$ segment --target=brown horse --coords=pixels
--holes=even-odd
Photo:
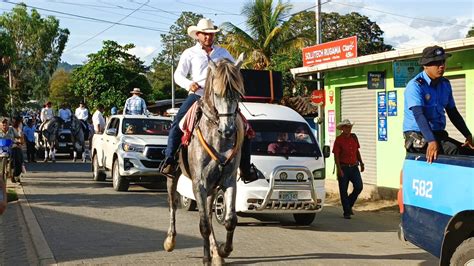
[[[217,265],[224,263],[224,257],[228,257],[233,249],[233,238],[234,230],[237,224],[237,216],[235,211],[236,187],[237,170],[239,165],[244,134],[244,125],[242,119],[238,113],[238,104],[244,92],[243,79],[239,69],[244,59],[242,54],[235,64],[226,59],[220,60],[217,64],[210,60],[203,98],[199,100],[202,116],[197,123],[186,153],[181,152],[181,158],[188,161],[185,168],[182,161],[180,165],[183,172],[188,173],[192,181],[193,191],[199,211],[200,220],[199,227],[204,243],[204,250],[203,263]],[[219,188],[225,191],[225,199],[226,209],[224,225],[227,231],[227,235],[225,243],[217,245],[212,225],[212,217],[214,198]],[[168,190],[168,198],[170,206],[170,224],[167,236],[164,242],[164,249],[170,251],[174,250],[176,233],[175,222],[175,215],[178,201],[176,191],[179,175],[174,178],[168,178],[167,186]]]

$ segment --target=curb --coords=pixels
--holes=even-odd
[[[24,193],[22,185],[17,185],[16,189],[19,200],[20,206],[30,235],[35,249],[38,257],[39,265],[58,265],[51,250],[44,236],[40,226],[36,218]]]

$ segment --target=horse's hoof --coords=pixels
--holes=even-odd
[[[174,250],[176,242],[175,238],[169,237],[167,237],[164,242],[163,246],[165,251],[170,252]]]
[[[221,257],[219,256],[215,256],[217,257],[212,257],[212,265],[220,266],[225,264],[225,260]]]
[[[224,243],[220,243],[222,244],[219,244],[218,248],[218,252],[219,256],[223,258],[227,258],[233,250],[233,249],[231,246],[230,248],[226,250],[225,248],[225,244]]]
[[[55,163],[56,161],[57,160],[53,159],[52,162]]]
[[[43,161],[44,163],[48,162],[48,159],[44,159]]]

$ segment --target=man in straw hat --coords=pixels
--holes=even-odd
[[[437,154],[445,154],[454,155],[459,154],[474,155],[474,150],[472,134],[467,127],[465,122],[456,107],[453,96],[451,84],[448,79],[443,77],[446,67],[446,59],[452,55],[446,53],[442,47],[436,46],[431,46],[424,49],[419,63],[423,66],[423,71],[410,80],[404,93],[404,115],[403,128],[405,140],[405,147],[408,152],[419,152],[426,153],[426,160],[430,163],[437,158]],[[445,130],[446,124],[445,111],[455,127],[463,134],[466,139],[464,144],[449,137]]]
[[[333,146],[333,151],[335,158],[341,202],[343,209],[343,217],[346,219],[351,219],[351,215],[354,215],[352,208],[363,188],[363,184],[360,172],[363,172],[365,168],[359,151],[360,145],[356,135],[351,132],[353,124],[350,120],[345,119],[337,125],[337,129],[342,131],[340,135],[336,139]],[[347,191],[349,182],[352,182],[353,190],[349,196]]]
[[[179,148],[181,137],[183,134],[179,127],[179,123],[189,109],[203,94],[204,87],[208,69],[208,60],[218,61],[225,58],[231,61],[235,61],[231,54],[224,48],[214,45],[214,38],[216,33],[220,31],[213,23],[210,19],[204,18],[199,20],[196,26],[190,26],[187,31],[189,36],[196,41],[195,45],[185,50],[180,57],[180,59],[174,75],[175,82],[181,87],[189,91],[188,96],[181,106],[172,124],[168,139],[168,144],[165,153],[166,157],[160,168],[160,172],[169,176],[174,174],[177,164],[175,160],[175,154]],[[249,167],[241,168],[241,177],[253,174],[250,169],[250,152],[243,152],[241,161]]]
[[[141,88],[135,88],[129,92],[133,95],[127,99],[124,107],[123,114],[130,115],[141,115],[146,113],[147,108],[145,100],[138,95],[141,95],[142,93],[140,89]]]

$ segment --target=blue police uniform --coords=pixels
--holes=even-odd
[[[404,111],[403,132],[414,131],[420,132],[421,131],[410,108],[415,106],[419,106],[423,107],[423,112],[429,124],[432,131],[438,131],[445,130],[446,124],[446,120],[445,109],[450,109],[455,107],[451,84],[446,78],[442,77],[440,79],[436,84],[431,84],[432,81],[424,70],[409,81],[409,82],[404,93]]]

